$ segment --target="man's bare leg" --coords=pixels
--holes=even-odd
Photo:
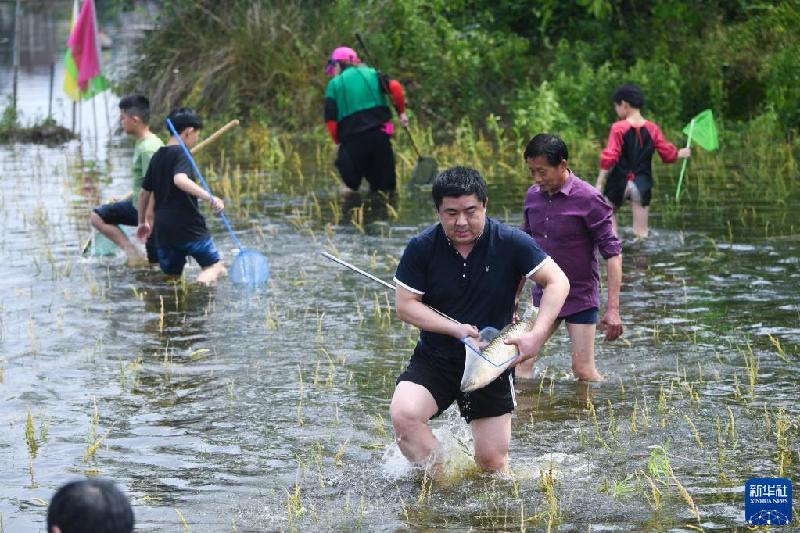
[[[508,454],[511,431],[511,413],[496,417],[484,418],[471,421],[471,425],[475,449],[475,460],[478,466],[484,470],[506,472],[508,471]]]
[[[570,338],[572,346],[572,367],[575,377],[580,380],[587,381],[601,381],[602,377],[596,368],[595,363],[594,344],[595,342],[596,324],[572,324],[568,323],[566,325]]]
[[[403,455],[413,464],[422,465],[426,464],[439,447],[439,443],[429,427],[428,422],[439,410],[435,400],[431,394],[425,387],[409,381],[401,381],[396,385],[390,408],[390,413],[396,441]]]

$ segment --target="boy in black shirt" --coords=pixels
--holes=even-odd
[[[178,139],[172,136],[166,146],[158,150],[151,160],[139,196],[139,224],[136,237],[144,241],[155,230],[158,258],[161,269],[166,275],[181,276],[187,256],[193,256],[202,269],[196,281],[206,284],[214,283],[225,271],[199,208],[197,199],[208,200],[217,215],[225,208],[222,200],[211,195],[195,182],[191,164],[180,145]],[[169,118],[186,146],[190,148],[197,143],[203,120],[190,108],[181,108],[171,111]],[[151,197],[154,202],[155,216],[155,228],[150,228],[146,218]]]

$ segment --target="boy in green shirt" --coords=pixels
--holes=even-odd
[[[144,95],[134,94],[123,97],[119,102],[121,124],[124,131],[136,139],[132,168],[133,172],[132,192],[121,199],[94,208],[90,219],[92,226],[125,251],[128,266],[143,266],[146,262],[158,263],[155,243],[152,238],[146,242],[147,258],[145,259],[139,251],[118,226],[119,224],[136,227],[138,223],[138,213],[133,202],[134,196],[138,201],[138,195],[152,156],[164,143],[149,129],[149,101]]]

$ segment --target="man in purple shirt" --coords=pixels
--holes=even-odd
[[[599,324],[609,342],[622,335],[623,327],[619,312],[619,298],[622,275],[621,243],[613,232],[612,221],[613,208],[595,188],[578,178],[568,167],[568,152],[565,142],[557,136],[543,133],[535,136],[525,147],[524,157],[534,183],[527,193],[524,204],[524,223],[522,229],[534,238],[537,243],[563,270],[570,282],[570,292],[549,335],[559,326],[561,320],[565,320],[572,346],[572,367],[574,374],[579,380],[598,381],[602,379],[595,365],[594,344],[600,300],[599,295],[600,276],[597,249],[607,261],[607,273],[608,299],[606,312]],[[532,359],[517,366],[516,375],[523,378],[532,377],[533,363]],[[533,292],[534,305],[539,305],[542,292],[538,285]]]

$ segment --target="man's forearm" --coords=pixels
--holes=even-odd
[[[534,324],[534,329],[540,329],[543,331],[549,331],[553,324],[557,319],[562,307],[569,292],[569,285],[564,277],[565,283],[558,281],[549,284],[544,288],[541,299],[536,320]]]
[[[454,327],[457,323],[447,319],[437,313],[424,303],[417,301],[407,302],[397,305],[397,313],[399,318],[405,322],[425,331],[453,336],[455,329]]]
[[[607,305],[609,309],[619,310],[620,304],[620,297],[622,277],[622,257],[621,254],[607,259],[607,275],[608,297]]]
[[[138,223],[140,225],[145,223],[146,219],[146,215],[150,198],[151,192],[141,188],[139,195]]]

